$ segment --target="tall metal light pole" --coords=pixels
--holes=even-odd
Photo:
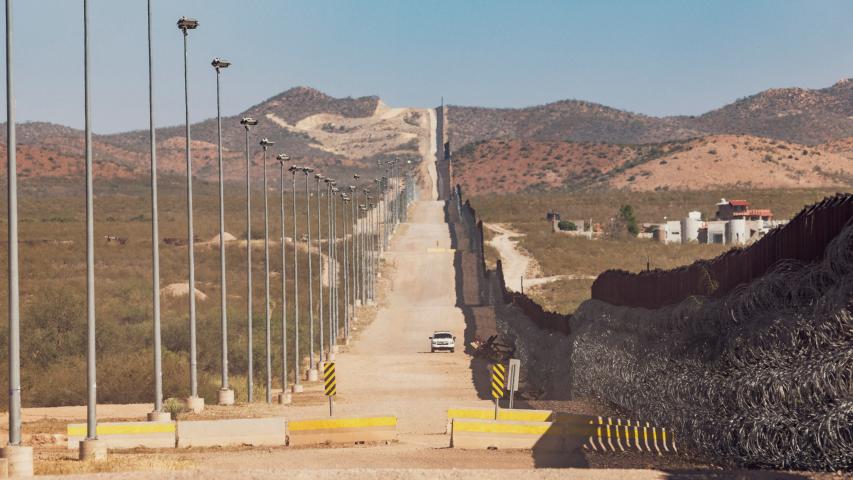
[[[9,329],[9,356],[8,360],[9,382],[9,438],[8,445],[2,448],[2,457],[7,459],[10,476],[33,476],[33,451],[32,447],[22,445],[21,411],[20,342],[18,234],[17,205],[17,179],[15,113],[15,102],[13,76],[13,39],[12,0],[6,0],[6,80],[7,136],[7,165],[8,261],[8,307]]]
[[[333,306],[333,322],[334,327],[331,336],[331,348],[337,351],[337,339],[339,331],[339,299],[338,276],[338,245],[337,222],[337,215],[338,205],[337,201],[340,191],[336,186],[336,182],[332,181],[332,186],[331,210],[332,240],[332,264]]]
[[[353,235],[353,289],[354,299],[358,299],[359,304],[362,304],[360,284],[360,266],[359,262],[360,256],[360,231],[358,223],[360,216],[360,206],[358,202],[358,191],[356,185],[352,185],[350,188],[353,193],[352,206]],[[354,184],[360,179],[359,174],[353,174]]]
[[[216,90],[217,106],[218,170],[219,204],[220,282],[220,298],[221,316],[220,320],[221,336],[221,387],[218,393],[218,405],[234,405],[234,390],[229,388],[228,373],[228,348],[227,325],[226,269],[224,213],[224,179],[222,155],[222,140],[220,94],[220,78],[221,70],[229,67],[232,63],[215,57],[211,63],[216,73]]]
[[[333,353],[333,324],[334,312],[333,308],[334,287],[333,276],[334,260],[332,250],[333,235],[332,228],[332,187],[333,179],[326,178],[327,212],[327,262],[328,300],[328,328],[329,341],[328,345],[330,354]]]
[[[151,210],[152,215],[151,224],[152,252],[152,292],[154,368],[155,397],[153,411],[148,413],[147,417],[149,421],[163,421],[171,419],[171,414],[163,411],[162,364],[162,350],[160,300],[160,274],[159,241],[158,192],[156,146],[156,136],[154,114],[153,87],[152,19],[151,0],[147,1],[148,52],[149,115],[150,162]]]
[[[265,138],[260,141],[263,152],[263,169],[262,167],[263,177],[264,215],[264,283],[265,305],[265,346],[266,368],[266,403],[272,403],[272,372],[271,349],[271,314],[270,303],[269,238],[268,201],[267,168],[267,149],[275,143]]]
[[[292,389],[293,393],[299,393],[303,391],[303,386],[301,385],[300,370],[299,343],[299,290],[298,261],[297,226],[296,191],[296,173],[303,169],[292,164],[288,169],[292,176],[292,206],[293,228],[293,271],[294,293],[294,383]]]
[[[288,336],[287,333],[287,294],[286,281],[287,277],[286,268],[286,244],[285,240],[286,236],[285,209],[285,163],[291,160],[287,154],[280,154],[275,158],[279,161],[280,169],[280,211],[281,233],[280,243],[281,251],[281,280],[282,298],[281,302],[282,354],[282,375],[281,379],[282,387],[282,392],[279,398],[279,404],[290,404],[290,395],[288,391],[288,363],[287,358],[288,354],[287,345]]]
[[[85,135],[85,183],[86,205],[86,277],[87,309],[87,430],[86,439],[80,443],[80,459],[87,459],[92,458],[101,459],[106,457],[106,445],[98,441],[96,407],[97,403],[96,380],[96,333],[94,263],[94,223],[93,200],[91,110],[91,103],[89,75],[90,71],[88,1],[84,0],[83,5],[84,35],[84,113]]]
[[[318,373],[314,359],[314,345],[315,341],[314,334],[313,293],[313,278],[311,254],[310,249],[312,244],[311,239],[310,190],[310,174],[314,170],[309,167],[303,167],[303,171],[305,175],[306,197],[307,237],[308,241],[306,247],[308,266],[309,307],[309,363],[308,380],[313,382],[318,380]]]
[[[250,127],[258,124],[258,121],[251,117],[244,117],[240,123],[244,126],[245,132],[245,151],[246,173],[246,193],[247,257],[247,375],[247,402],[252,403],[254,399],[253,391],[254,385],[253,379],[254,375],[253,364],[253,305],[252,270],[251,199],[251,182],[250,178],[251,168],[251,164],[249,148],[249,133]]]
[[[342,204],[341,210],[344,230],[343,231],[343,245],[344,261],[343,265],[344,299],[344,344],[348,343],[349,339],[349,325],[351,310],[351,304],[350,271],[350,267],[351,256],[349,251],[351,224],[350,226],[351,219],[348,219],[349,203],[351,203],[351,198],[346,194],[341,194]]]
[[[198,21],[185,17],[181,17],[176,24],[183,34],[185,103],[185,120],[187,187],[188,253],[189,286],[188,291],[190,331],[190,375],[191,393],[186,402],[189,409],[195,412],[200,412],[204,407],[204,399],[198,396],[197,379],[196,321],[195,283],[194,254],[193,212],[192,199],[192,173],[191,134],[189,106],[188,61],[187,45],[188,41],[188,31],[198,27]]]
[[[319,173],[314,176],[316,181],[317,211],[317,249],[319,266],[318,271],[318,290],[319,330],[319,363],[324,363],[324,334],[323,315],[324,311],[323,304],[323,268],[324,262],[322,244],[322,217],[321,194],[320,185],[324,177]]]

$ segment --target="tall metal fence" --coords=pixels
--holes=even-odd
[[[838,194],[805,208],[785,226],[773,230],[748,248],[732,250],[710,261],[698,261],[690,265],[672,270],[634,273],[618,270],[609,270],[600,274],[593,284],[591,290],[592,298],[612,305],[638,307],[653,309],[678,303],[689,297],[698,295],[720,298],[732,291],[738,286],[760,278],[781,260],[808,262],[820,261],[827,246],[853,218],[853,194]]]

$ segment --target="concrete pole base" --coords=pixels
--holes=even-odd
[[[104,441],[96,439],[85,439],[79,443],[79,460],[84,461],[102,461],[107,459],[107,446]]]
[[[152,411],[147,414],[147,420],[150,422],[166,422],[172,420],[170,412],[158,411]]]
[[[318,376],[318,371],[316,368],[312,368],[308,370],[307,375],[307,380],[310,382],[317,382],[319,377]]]
[[[205,402],[204,398],[200,397],[188,397],[185,401],[186,408],[194,413],[200,413],[204,410]]]
[[[331,353],[334,354],[340,353],[340,350],[338,345],[333,345],[331,348]]]
[[[21,446],[7,445],[0,450],[0,455],[6,461],[7,477],[32,477],[34,473],[33,468],[33,448],[29,446]]]
[[[292,396],[291,394],[282,392],[277,395],[277,399],[276,400],[278,404],[283,405],[287,405],[291,403],[292,401]]]
[[[292,386],[292,393],[302,393],[304,390],[303,385],[299,384],[295,384],[293,385]]]
[[[229,389],[220,389],[218,392],[218,405],[227,406],[234,405],[235,401],[235,393],[233,389],[227,388]]]
[[[360,299],[356,299],[355,302],[355,306],[361,306],[362,303]]]
[[[348,337],[344,337],[341,343],[346,346],[350,344],[350,338]]]
[[[335,353],[331,352],[327,354],[327,356],[326,361],[329,362],[335,361],[336,355]]]

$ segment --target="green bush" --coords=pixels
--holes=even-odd
[[[577,230],[577,226],[572,222],[568,220],[562,220],[558,222],[558,228],[562,231],[575,231]]]

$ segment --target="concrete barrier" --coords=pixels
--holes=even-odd
[[[465,449],[522,449],[552,451],[572,451],[580,448],[587,439],[594,431],[594,426],[589,424],[561,424],[553,422],[519,421],[468,419],[457,418],[453,420],[451,438],[451,447]]]
[[[98,423],[97,428],[97,437],[106,444],[108,449],[128,449],[140,447],[153,448],[175,448],[176,426],[173,421],[159,422],[149,422],[132,422]],[[87,429],[87,424],[68,424],[67,429],[67,449],[79,449],[79,444],[86,437]]]
[[[553,420],[553,412],[549,410],[511,409],[499,409],[497,420],[518,421],[535,421],[544,422]],[[457,418],[464,419],[472,419],[495,420],[495,413],[493,408],[459,407],[453,407],[448,409],[447,417],[449,421]]]
[[[257,446],[282,446],[286,444],[286,420],[280,416],[272,418],[242,419],[232,419],[201,421],[178,421],[177,426],[177,448],[193,447],[232,446],[246,445]]]
[[[392,416],[384,416],[380,417],[348,418],[336,418],[288,421],[288,445],[292,446],[326,444],[352,444],[366,442],[388,442],[397,440],[397,418]]]

